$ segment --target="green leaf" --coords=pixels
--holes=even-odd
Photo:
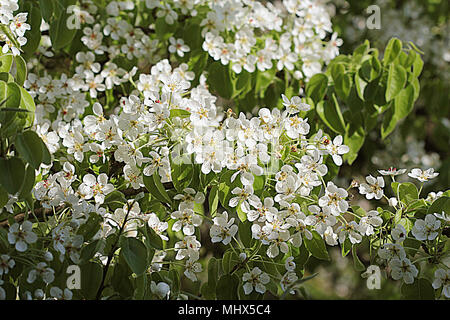
[[[381,129],[381,135],[382,139],[385,139],[395,128],[398,121],[398,120],[395,115],[395,107],[390,107],[392,108],[388,108],[386,113],[384,114]]]
[[[399,224],[403,226],[408,233],[412,230],[413,226],[413,224],[411,220],[406,217],[404,217],[400,219]]]
[[[180,277],[179,273],[176,269],[172,268],[173,269],[169,270],[169,278],[171,281],[172,288],[171,288],[173,293],[176,294],[178,294],[180,290],[181,285],[180,281]]]
[[[201,73],[204,69],[206,69],[209,56],[208,52],[203,51],[200,47],[200,49],[194,50],[192,53],[188,62],[189,70],[192,70],[195,74],[195,79],[191,82],[192,86],[193,87],[197,86],[199,82],[199,78]]]
[[[170,37],[175,31],[177,27],[176,23],[170,25],[165,22],[165,17],[161,17],[156,19],[155,26],[155,30],[159,40],[168,40]]]
[[[216,285],[218,277],[219,271],[219,260],[214,257],[211,257],[208,263],[208,283],[214,284],[214,286]]]
[[[17,135],[14,144],[21,157],[27,162],[35,169],[37,170],[42,162],[43,158],[43,151],[41,139],[34,131],[28,130],[22,133]]]
[[[233,175],[234,171],[228,170],[221,174],[219,184],[219,199],[222,206],[228,210],[233,211],[229,206],[229,201],[234,195],[230,192],[236,187],[241,186],[241,183],[239,177],[235,177],[237,178],[231,183],[231,176]]]
[[[118,190],[114,190],[107,195],[105,197],[104,204],[109,206],[112,210],[114,210],[118,208],[122,208],[123,206],[127,201],[124,194]]]
[[[219,202],[219,190],[218,186],[213,186],[210,191],[208,200],[209,206],[209,215],[213,217],[216,214]]]
[[[234,252],[230,251],[226,251],[224,255],[223,256],[222,263],[222,267],[225,274],[226,274],[230,273],[233,268],[236,264],[238,260],[238,258]]]
[[[155,171],[152,176],[145,176],[144,174],[143,181],[145,186],[152,196],[153,196],[160,201],[164,203],[168,203],[171,204],[171,200],[166,191],[163,185],[162,185],[158,171]]]
[[[19,157],[14,157],[9,159],[0,158],[0,183],[6,191],[10,194],[16,194],[20,189],[25,176],[25,167],[23,162]]]
[[[341,249],[342,257],[348,256],[347,255],[352,249],[352,244],[348,238],[347,237],[343,244],[341,244]]]
[[[80,266],[81,276],[81,293],[84,298],[88,300],[92,300],[96,298],[97,293],[100,287],[103,276],[103,270],[101,265],[97,263],[91,262],[86,263]]]
[[[210,184],[217,176],[217,174],[213,171],[211,171],[207,174],[200,174],[199,179],[200,177],[200,186],[196,187],[198,188],[203,189],[207,188]],[[193,167],[192,164],[191,167]]]
[[[318,275],[318,272],[311,275],[307,277],[304,277],[296,281],[290,285],[288,287],[283,293],[280,298],[280,300],[284,300],[285,298],[292,290],[305,282],[310,280],[314,278]]]
[[[171,176],[177,178],[172,181],[175,188],[178,192],[181,192],[190,185],[194,175],[194,167],[193,167],[190,155],[184,154],[173,157],[169,156],[171,167]]]
[[[313,230],[312,232],[313,238],[310,240],[306,238],[304,238],[305,244],[306,247],[311,254],[315,257],[322,260],[328,260],[330,259],[324,241],[320,235],[317,231]]]
[[[68,19],[69,15],[66,10],[62,10],[59,15],[57,19],[53,20],[53,22],[50,22],[50,28],[49,33],[52,44],[53,49],[56,50],[63,48],[71,43],[78,29],[68,29],[67,24]]]
[[[412,183],[407,182],[405,183],[401,183],[399,187],[399,191],[400,199],[406,203],[411,203],[419,198],[419,194],[416,186]]]
[[[355,49],[353,53],[353,57],[356,58],[359,56],[361,57],[367,54],[369,49],[370,49],[370,42],[366,39],[363,44],[362,44]]]
[[[31,192],[34,186],[35,180],[35,172],[34,168],[28,165],[25,170],[25,176],[18,197],[19,201],[24,199],[28,196],[31,195]]]
[[[39,0],[40,10],[41,8],[41,14],[43,18],[47,23],[51,21],[50,20],[53,14],[54,10],[54,1],[52,0]]]
[[[360,217],[366,216],[366,211],[362,208],[359,206],[351,206],[353,213],[359,216]]]
[[[34,114],[23,112],[0,112],[0,121],[1,125],[0,130],[0,135],[5,137],[9,137],[14,136],[17,132],[22,130],[27,121],[27,118],[34,115]],[[10,109],[8,108],[15,109],[19,108],[21,100],[21,88],[14,82],[10,82],[6,83],[0,80],[0,101],[7,99],[2,108]]]
[[[415,279],[414,283],[410,284],[404,283],[401,288],[401,293],[405,299],[420,300],[435,300],[435,293],[430,281],[424,278]]]
[[[27,40],[27,42],[22,48],[27,56],[33,55],[36,51],[39,45],[41,39],[41,35],[40,28],[42,20],[41,10],[36,6],[32,5],[29,1],[25,5],[25,10],[28,14],[27,18],[27,22],[30,26],[30,30],[27,30],[24,35]]]
[[[402,49],[402,43],[399,39],[395,38],[392,38],[389,42],[385,50],[383,60],[384,65],[387,65],[393,62],[397,57],[400,53]]]
[[[328,70],[329,70],[334,82],[336,87],[336,83],[339,77],[345,73],[345,67],[344,63],[337,63],[333,61],[334,62],[330,63]]]
[[[258,176],[254,175],[254,181],[253,183],[254,193],[259,196],[265,191],[266,183],[266,177],[264,174]]]
[[[420,83],[418,79],[417,78],[413,78],[412,82],[410,84],[413,86],[414,90],[414,100],[415,102],[418,98],[420,93]]]
[[[215,300],[216,296],[216,287],[211,286],[208,282],[204,282],[206,283],[203,283],[200,290],[202,297],[209,300]]]
[[[420,241],[415,239],[416,238],[406,238],[403,242],[403,244],[402,244],[405,248],[405,250],[408,256],[414,257],[418,250],[421,245],[421,243]]]
[[[356,88],[356,92],[357,92],[359,98],[364,101],[365,99],[364,92],[366,87],[369,84],[360,77],[358,72],[356,72],[354,78],[355,78],[354,80]]]
[[[134,289],[131,281],[129,277],[131,273],[131,271],[127,264],[123,261],[123,257],[121,254],[119,257],[119,262],[114,265],[114,269],[111,281],[112,286],[116,292],[118,292],[123,299],[129,297],[134,294]]]
[[[0,209],[4,207],[7,203],[9,199],[8,194],[8,193],[0,184]]]
[[[96,233],[100,230],[103,219],[99,214],[92,212],[91,212],[87,221],[78,228],[77,233],[79,235],[83,235],[85,241],[87,241],[94,237]]]
[[[315,103],[317,103],[323,99],[325,95],[328,84],[328,78],[325,74],[321,73],[318,73],[312,77],[306,85],[305,91],[307,96],[311,98]]]
[[[153,179],[154,183],[157,188],[157,189],[162,196],[169,204],[171,203],[171,199],[167,193],[167,192],[161,182],[160,174],[159,176],[158,172],[155,172],[153,175]]]
[[[23,86],[24,83],[27,78],[27,69],[25,60],[19,55],[14,57],[15,64],[16,68],[16,75],[15,73],[16,82],[21,86]]]
[[[149,286],[147,280],[147,276],[146,274],[142,274],[138,276],[135,279],[134,284],[135,282],[135,287],[133,295],[133,300],[143,300],[147,289]],[[174,288],[175,286],[171,287]],[[173,271],[175,270],[170,270]]]
[[[427,209],[427,214],[432,214],[437,213],[441,214],[443,212],[447,214],[450,214],[450,197],[446,196],[441,196],[433,202],[431,206]]]
[[[346,131],[345,127],[345,123],[338,103],[335,94],[333,93],[331,101],[327,100],[319,102],[316,107],[316,111],[324,123],[331,129],[335,132],[344,135]]]
[[[335,80],[335,84],[334,82],[336,92],[340,99],[347,100],[348,96],[349,96],[352,85],[352,77],[348,74],[339,74]]]
[[[358,73],[361,78],[365,81],[367,82],[371,82],[377,75],[375,71],[373,70],[371,60],[372,59],[368,59],[364,61],[358,70]]]
[[[137,275],[141,275],[146,271],[147,267],[147,250],[144,244],[140,241],[134,238],[127,237],[122,240],[121,246],[121,253],[124,259],[127,263],[131,270]]]
[[[180,117],[181,118],[185,118],[189,117],[191,113],[189,111],[182,109],[171,109],[170,112],[170,118]]]
[[[394,217],[394,225],[395,225],[399,224],[402,218],[402,209],[398,209],[395,214]]]
[[[28,127],[33,125],[34,121],[35,109],[36,109],[35,105],[34,100],[31,96],[24,88],[20,87],[21,94],[20,107],[29,111],[29,112],[26,119],[25,126]]]
[[[416,54],[415,59],[413,63],[412,69],[413,68],[412,76],[416,78],[419,77],[422,71],[424,63],[420,55],[418,54]]]
[[[237,95],[244,96],[253,88],[252,83],[252,74],[246,71],[247,70],[242,70],[241,73],[236,75],[237,77],[235,88],[236,90],[234,94],[234,97],[239,96]]]
[[[0,72],[0,80],[5,82],[7,83],[14,82],[14,78],[10,73],[4,72]]]
[[[217,282],[219,278],[219,268],[220,260],[217,259],[213,257],[212,256],[208,262],[208,269],[207,267],[208,275],[208,282],[203,285],[201,289],[201,292],[203,296],[207,299],[211,300],[216,298],[216,288]]]
[[[359,127],[358,129],[354,130],[353,125],[350,125],[350,127],[345,134],[344,139],[344,144],[348,146],[350,150],[349,151],[348,153],[344,155],[344,161],[347,161],[350,165],[356,160],[359,151],[363,145],[365,140],[365,133],[363,128]]]
[[[234,274],[232,275],[223,275],[219,280],[217,284],[216,291],[216,296],[218,300],[238,300],[239,278]]]
[[[5,54],[0,56],[0,72],[4,72],[9,73],[10,70],[12,65],[13,59],[13,55],[11,54]]]
[[[416,59],[417,52],[416,54],[416,52],[411,50],[411,51],[408,52],[408,54],[402,50],[398,58],[400,64],[406,68],[406,70],[410,71],[412,69],[410,69]]]
[[[19,108],[21,101],[21,87],[19,87],[16,83],[12,82],[8,83],[7,84],[7,95],[8,99],[6,102],[5,107],[10,108]]]
[[[324,179],[324,181],[330,181],[336,177],[340,169],[340,167],[335,164],[331,156],[327,156],[325,159],[325,163],[328,168],[328,170],[327,174],[323,177]]]
[[[18,293],[17,292],[18,287],[15,286],[15,285],[8,281],[4,281],[3,285],[2,283],[2,288],[5,292],[5,296],[4,299],[7,300],[11,301],[12,300],[16,300],[17,298]]]
[[[407,87],[401,90],[394,100],[395,116],[397,120],[399,120],[407,116],[412,110],[414,106],[414,88],[410,83]]]
[[[362,263],[357,254],[357,251],[355,246],[353,246],[352,250],[353,262],[355,270],[360,271],[364,271],[366,269],[364,264]]]
[[[386,93],[385,97],[387,102],[393,99],[398,95],[405,85],[407,80],[407,74],[405,69],[400,65],[395,64],[391,64],[389,67],[387,84]]]
[[[240,201],[236,208],[236,211],[239,218],[241,222],[245,222],[247,219],[247,215],[246,213],[242,211],[241,206],[242,201]]]
[[[259,97],[263,97],[266,90],[276,77],[276,72],[275,68],[274,68],[264,71],[259,71],[259,69],[256,73],[255,92]]]
[[[101,239],[98,239],[91,242],[85,246],[81,249],[80,257],[81,261],[86,262],[87,262],[99,251],[101,247],[103,242]]]
[[[244,222],[238,223],[238,231],[239,237],[244,246],[248,248],[252,246],[253,239],[252,237],[251,226],[253,225],[250,221],[246,221]]]
[[[295,253],[297,249],[298,250],[298,254],[294,254],[294,261],[299,269],[303,269],[304,266],[307,262],[309,258],[310,254],[310,253],[305,246],[305,242],[302,242],[302,244],[299,249],[294,247],[292,248]]]
[[[162,250],[163,248],[163,242],[160,236],[150,227],[146,226],[147,238],[147,243],[152,247],[157,250]]]
[[[201,47],[203,42],[203,38],[201,35],[201,28],[199,24],[194,22],[189,22],[187,26],[183,28],[183,38],[186,44],[191,48],[197,48]]]
[[[41,140],[41,144],[43,155],[42,163],[44,163],[46,165],[50,165],[51,163],[51,155],[48,149],[48,148],[44,142],[44,141]]]
[[[218,60],[209,66],[208,71],[208,75],[207,82],[211,89],[216,92],[222,97],[228,99],[232,97],[234,89],[233,88],[233,81],[230,75],[229,68],[230,67],[222,65]]]
[[[395,194],[398,195],[399,199],[406,204],[408,204],[414,202],[414,200],[417,200],[419,196],[417,188],[413,183],[408,182],[402,183],[393,182],[392,181],[391,186]]]

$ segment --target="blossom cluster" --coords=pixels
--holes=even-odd
[[[308,121],[299,116],[311,108],[299,98],[282,96],[286,110],[260,108],[259,116],[248,119],[242,112],[238,117],[220,111],[214,96],[209,93],[203,81],[195,88],[190,89],[191,75],[183,65],[173,69],[166,59],[153,66],[150,74],[140,74],[132,94],[121,98],[115,113],[107,115],[99,102],[93,103],[91,115],[65,122],[63,118],[53,121],[54,131],[42,135],[53,155],[62,152],[66,155],[60,172],[50,173],[42,164],[40,173],[46,177],[35,185],[34,195],[44,208],[69,206],[71,214],[70,222],[57,225],[52,232],[53,248],[62,262],[66,257],[78,264],[84,238],[76,232],[95,212],[102,217],[101,228],[94,238],[104,239],[121,229],[126,237],[137,237],[139,228],[146,223],[163,240],[169,240],[166,234],[170,222],[172,232],[182,232],[182,239],[175,244],[176,260],[185,260],[185,276],[195,282],[198,274],[203,269],[198,261],[202,245],[195,234],[204,222],[204,216],[195,210],[195,204],[201,205],[205,200],[204,193],[188,188],[173,198],[179,205],[168,217],[141,211],[139,202],[130,200],[122,207],[110,212],[104,204],[105,198],[116,188],[105,173],[81,173],[76,171],[76,164],[86,160],[93,165],[97,163],[119,163],[126,186],[137,190],[144,187],[144,176],[158,175],[162,182],[172,182],[171,158],[177,155],[193,155],[194,163],[200,165],[202,174],[219,173],[225,170],[234,172],[227,183],[240,185],[232,188],[228,206],[234,210],[241,211],[251,223],[251,237],[267,247],[266,254],[270,259],[289,252],[289,246],[300,247],[303,241],[312,239],[315,231],[330,247],[348,241],[353,244],[359,244],[365,236],[373,236],[384,222],[376,209],[352,221],[346,219],[350,207],[348,191],[323,178],[329,170],[323,159],[328,156],[336,166],[343,165],[342,156],[349,151],[341,135],[332,139],[321,131],[311,135]],[[392,277],[410,283],[417,275],[417,269],[406,256],[402,247],[396,242],[386,244],[377,252],[381,258],[387,259],[392,270]],[[228,245],[235,240],[238,229],[237,222],[227,211],[215,213],[210,228],[211,242]],[[11,225],[8,240],[21,253],[37,240],[27,220],[21,225]],[[424,221],[417,219],[411,232],[416,239],[434,240],[441,223],[433,216],[427,216]],[[255,268],[243,276],[244,290],[248,295],[254,289],[260,293],[264,292],[268,277]],[[359,191],[369,199],[383,198],[384,178],[369,176],[359,186]],[[256,178],[273,174],[274,195],[262,197],[255,194]],[[52,270],[41,260],[28,278],[31,283],[39,274],[49,285],[52,281]],[[293,144],[298,155],[293,164],[284,164],[281,168],[273,167],[271,163],[283,159],[283,149],[291,149]],[[167,253],[162,249],[155,254],[148,272],[160,272]],[[417,168],[410,171],[409,176],[424,182],[438,175],[431,169],[424,171]],[[290,268],[279,282],[286,289],[299,278]],[[393,239],[400,239],[408,233],[399,224],[392,232]],[[380,170],[381,175],[396,176],[406,170]],[[313,189],[323,184],[325,192],[318,198],[314,198]],[[311,204],[305,209],[300,206],[299,199],[305,199]],[[103,263],[107,263],[107,257],[100,252],[96,255]],[[13,266],[8,257],[3,257],[5,266]],[[392,250],[398,255],[390,257]]]
[[[23,84],[36,102],[36,116],[32,129],[42,138],[52,157],[52,165],[41,164],[36,173],[38,180],[32,192],[40,207],[53,213],[45,229],[29,220],[12,223],[7,232],[8,254],[0,254],[0,299],[6,298],[2,280],[27,255],[26,283],[43,286],[33,291],[24,293],[26,299],[72,299],[72,290],[54,285],[57,274],[53,265],[65,262],[81,264],[82,249],[93,241],[101,243],[92,258],[109,268],[115,252],[108,252],[106,244],[113,236],[149,240],[141,233],[148,228],[162,241],[174,243],[173,247],[156,249],[145,271],[151,275],[162,271],[168,263],[182,265],[184,275],[192,281],[199,281],[198,274],[204,270],[201,260],[203,245],[198,235],[206,228],[213,244],[221,244],[239,252],[240,264],[245,270],[241,277],[244,294],[265,293],[271,280],[269,274],[251,263],[283,257],[285,272],[277,281],[283,291],[293,292],[291,286],[299,279],[292,249],[302,248],[303,244],[318,240],[331,246],[362,243],[363,238],[381,235],[386,220],[379,209],[356,214],[351,205],[350,187],[356,187],[368,199],[387,200],[390,207],[401,210],[405,205],[398,196],[387,199],[384,177],[367,176],[365,182],[353,184],[346,190],[327,178],[331,166],[339,167],[350,150],[341,134],[333,137],[320,129],[314,132],[307,116],[311,108],[302,97],[281,95],[283,109],[260,108],[256,117],[225,110],[220,100],[209,91],[205,75],[199,75],[199,84],[193,88],[194,73],[185,62],[173,66],[168,59],[158,59],[163,45],[126,19],[132,16],[135,3],[111,1],[106,8],[106,24],[96,18],[100,10],[89,1],[82,1],[82,8],[72,8],[70,13],[83,23],[81,40],[86,50],[76,54],[69,74],[41,73],[39,61]],[[282,1],[283,9],[249,0],[241,1],[204,2],[198,0],[165,2],[146,0],[146,6],[171,25],[182,15],[200,15],[195,8],[207,10],[206,19],[202,21],[203,48],[215,59],[225,64],[231,63],[235,72],[271,69],[275,60],[278,70],[294,71],[298,78],[309,78],[338,54],[339,41],[334,33],[329,43],[324,40],[332,30],[328,15],[320,4],[310,1]],[[418,270],[401,244],[410,233],[417,241],[436,241],[449,220],[445,214],[437,212],[414,220],[414,226],[408,230],[400,222],[391,230],[389,240],[380,245],[377,255],[390,267],[392,278],[410,284],[418,275]],[[217,211],[206,213],[198,208],[206,204],[207,186],[176,188],[176,194],[157,209],[138,199],[142,191],[151,193],[151,201],[157,198],[153,192],[165,193],[164,184],[173,186],[182,179],[174,174],[174,165],[197,166],[199,179],[213,176],[209,183],[219,189],[221,184],[231,188]],[[242,246],[239,231],[244,219],[252,225],[246,231],[265,253],[262,257]],[[150,290],[159,299],[171,298],[172,289],[167,283],[151,279]],[[167,50],[181,57],[191,49],[180,38],[168,37]],[[444,287],[444,295],[448,297],[448,269],[437,269],[433,288]],[[433,169],[423,170],[415,168],[407,175],[424,183],[438,175]],[[5,210],[12,213],[22,210],[15,195],[10,195]],[[99,229],[88,239],[82,231],[95,219],[99,219]],[[128,199],[113,207],[107,198],[126,191]],[[118,55],[139,65],[128,68],[116,65]],[[407,170],[379,170],[381,175],[395,177]],[[0,17],[11,17],[15,1],[10,1]],[[158,184],[155,191],[147,186],[148,178]],[[16,26],[16,37],[28,28]],[[47,241],[43,250],[35,247],[40,241]],[[268,32],[263,41],[258,37],[263,31]],[[430,204],[442,193],[426,200]],[[299,70],[296,64],[299,57],[303,60]]]
[[[26,23],[27,19],[28,13],[22,12],[15,14],[13,13],[19,9],[18,0],[6,0],[2,2],[0,9],[0,22],[2,26],[0,29],[0,42],[4,42],[2,49],[3,54],[10,52],[15,56],[20,55],[20,48],[26,44],[27,40],[24,36],[25,32],[30,29],[30,25]]]
[[[333,32],[330,16],[321,2],[311,1],[285,0],[280,2],[278,6],[269,2],[265,4],[250,0],[246,1],[229,0],[209,4],[211,11],[207,12],[207,17],[200,23],[205,40],[202,47],[216,60],[220,60],[225,65],[231,63],[233,72],[240,73],[243,69],[249,72],[270,70],[275,63],[277,70],[284,70],[295,71],[294,75],[297,79],[304,78],[308,79],[321,70],[324,63],[326,64],[339,54],[339,46],[342,45],[342,40],[337,38],[337,33],[333,33],[329,41],[325,40],[328,34]],[[300,59],[302,63],[300,69],[294,66]],[[258,35],[267,33],[270,35],[259,38]]]

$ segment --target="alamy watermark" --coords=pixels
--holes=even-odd
[[[81,270],[79,266],[77,265],[71,265],[67,267],[66,273],[69,274],[69,275],[66,281],[66,284],[67,288],[71,290],[76,289],[81,289]]]
[[[366,278],[367,276],[366,284],[368,289],[370,290],[377,289],[381,289],[381,272],[379,266],[375,265],[370,265],[367,269],[362,275],[362,277]]]
[[[369,16],[366,20],[366,27],[371,30],[376,29],[378,30],[381,29],[381,10],[379,6],[377,5],[372,5],[368,7],[367,6],[366,13],[370,15]]]
[[[81,10],[78,6],[74,5],[71,5],[67,7],[67,11],[66,11],[69,16],[68,17],[66,23],[67,28],[71,30],[76,29],[78,29],[77,30],[81,28],[81,20],[82,22],[81,15]]]

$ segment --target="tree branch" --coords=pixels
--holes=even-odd
[[[64,208],[66,206],[64,205],[59,205],[61,206],[57,206],[53,211],[53,208],[47,209],[49,208],[38,208],[34,210],[34,214],[33,219],[35,215],[39,221],[45,220],[44,219],[44,217],[53,215],[54,211],[58,211]],[[19,214],[18,214],[13,217],[15,221],[15,222],[19,223],[23,221],[25,219],[26,213],[21,213]],[[7,219],[0,222],[0,227],[5,228],[10,227],[8,219]]]

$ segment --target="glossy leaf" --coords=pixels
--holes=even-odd
[[[387,84],[386,95],[386,101],[389,101],[395,98],[405,86],[407,80],[407,76],[406,71],[401,65],[395,64],[391,64],[389,68]]]
[[[123,239],[121,246],[121,253],[131,270],[138,275],[144,273],[147,267],[147,250],[144,244],[140,241],[134,238],[127,237]]]
[[[20,190],[23,181],[25,177],[25,167],[23,161],[17,157],[13,157],[8,159],[0,158],[0,183],[6,191],[10,194],[16,194]]]
[[[318,232],[314,230],[315,231],[312,231],[313,238],[310,240],[306,238],[304,238],[305,244],[306,247],[311,254],[315,257],[321,260],[328,260],[330,259],[324,241]]]
[[[418,278],[420,279],[415,279],[414,283],[410,284],[404,283],[401,288],[401,292],[404,298],[410,300],[410,299],[415,300],[434,300],[435,296],[434,295],[434,290],[431,284],[427,279],[423,278]]]
[[[305,91],[307,96],[311,98],[315,103],[317,103],[323,99],[325,95],[328,83],[328,77],[324,74],[321,73],[314,75],[309,81],[306,86]]]
[[[15,142],[15,146],[19,153],[19,155],[35,169],[37,170],[42,162],[43,158],[43,150],[40,137],[33,131],[28,130],[16,136]]]
[[[222,300],[233,300],[238,299],[238,294],[237,294],[239,286],[239,279],[236,275],[232,274],[234,275],[223,275],[219,280],[217,284],[216,291],[216,295],[217,299]]]

